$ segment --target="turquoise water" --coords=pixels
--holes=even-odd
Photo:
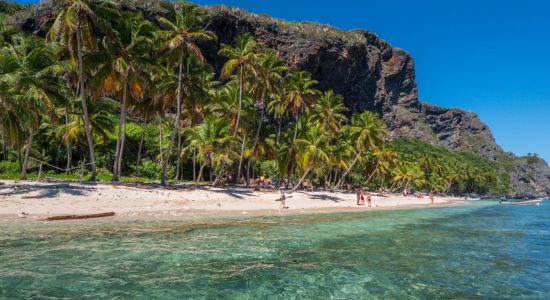
[[[473,202],[469,205],[459,207],[284,217],[233,219],[205,222],[113,222],[0,225],[0,299],[95,299],[99,298],[120,299],[266,299],[355,299],[452,298],[472,299],[485,298],[550,299],[550,203],[534,206],[499,205],[492,202]]]

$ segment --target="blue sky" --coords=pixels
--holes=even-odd
[[[449,107],[457,107],[476,112],[491,128],[499,144],[508,150],[520,155],[535,151],[550,162],[550,16],[550,0],[446,0],[395,0],[391,1],[369,0],[342,0],[336,1],[316,0],[194,0],[200,4],[223,4],[240,7],[256,13],[265,13],[275,17],[296,21],[313,21],[338,27],[345,30],[361,28],[373,31],[396,47],[404,49],[414,57],[421,101]]]

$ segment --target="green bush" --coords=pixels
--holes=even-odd
[[[155,180],[160,179],[162,172],[162,167],[159,163],[154,162],[147,158],[146,158],[144,159],[143,159],[140,165],[135,168],[135,174],[146,178]]]
[[[16,161],[0,161],[0,174],[19,174],[19,163]]]
[[[278,174],[277,165],[273,160],[266,160],[268,161],[263,161],[256,164],[255,171],[258,177],[259,176],[263,176],[269,178],[275,177]]]

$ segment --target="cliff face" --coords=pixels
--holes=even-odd
[[[394,136],[416,137],[429,143],[442,145],[454,151],[472,151],[490,160],[496,160],[500,156],[507,155],[514,166],[509,170],[512,192],[512,196],[545,196],[550,194],[550,169],[544,160],[534,164],[527,164],[525,160],[505,154],[501,147],[497,144],[488,126],[482,122],[476,114],[459,109],[444,108],[420,102],[415,77],[414,62],[411,56],[403,50],[393,47],[373,33],[363,30],[344,32],[328,26],[309,23],[291,23],[226,7],[216,7],[208,9],[212,20],[207,27],[218,35],[218,41],[204,45],[207,58],[219,72],[224,59],[216,55],[221,43],[231,43],[236,36],[249,32],[260,42],[275,50],[293,69],[308,70],[319,83],[319,89],[324,90],[331,89],[345,97],[347,106],[351,112],[370,110],[379,113]]]
[[[420,102],[415,77],[414,62],[411,56],[403,50],[393,47],[373,33],[365,30],[358,30],[346,32],[327,26],[309,23],[292,23],[227,7],[212,7],[208,9],[211,18],[207,27],[218,35],[218,40],[201,45],[206,58],[218,72],[225,60],[217,54],[222,43],[231,44],[238,35],[250,33],[260,42],[273,49],[293,68],[309,71],[318,82],[321,90],[331,89],[345,97],[347,106],[352,113],[367,110],[379,113],[394,136],[402,136],[419,138],[429,143],[442,145],[456,151],[473,151],[490,160],[505,156],[513,157],[507,160],[513,165],[506,168],[509,173],[514,196],[523,195],[543,196],[550,192],[550,170],[544,160],[536,164],[527,164],[524,159],[516,158],[504,153],[496,143],[489,128],[480,120],[476,114],[459,109],[444,108]],[[44,6],[26,18],[21,18],[18,22],[23,29],[38,34],[43,34],[43,24],[53,20],[52,9]],[[154,22],[153,13],[149,12],[145,15]]]
[[[278,51],[279,55],[285,59],[292,68],[310,71],[319,84],[319,89],[324,90],[332,89],[345,97],[347,107],[353,112],[368,110],[378,112],[395,136],[407,136],[419,138],[430,143],[440,144],[457,151],[471,150],[493,160],[501,149],[496,143],[488,127],[480,121],[476,115],[459,109],[449,109],[430,105],[419,101],[414,68],[414,61],[405,51],[392,47],[373,33],[363,30],[343,32],[333,28],[309,23],[290,23],[244,12],[240,10],[224,8],[212,8],[209,29],[215,32],[219,37],[218,41],[205,46],[208,59],[219,70],[224,60],[218,56],[217,51],[221,43],[231,43],[236,36],[245,33],[250,33],[260,42]]]

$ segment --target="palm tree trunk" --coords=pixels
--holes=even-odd
[[[296,121],[295,128],[293,136],[292,145],[292,150],[294,150],[295,145],[295,141],[297,137],[298,127],[298,116],[296,116]]]
[[[359,151],[349,167],[342,175],[339,181],[333,188],[333,190],[336,188],[341,189],[342,186],[346,177],[348,174],[353,168],[362,154],[362,151]]]
[[[224,160],[222,160],[222,164],[215,179],[211,185],[215,187],[220,185],[222,176],[225,171],[225,169],[227,162]]]
[[[142,126],[142,131],[141,133],[139,146],[138,150],[136,166],[138,166],[140,165],[142,152],[145,134],[145,131],[147,126],[147,122],[148,118],[149,108],[147,108],[146,111],[145,115],[145,119]]]
[[[242,166],[243,159],[245,148],[246,139],[246,135],[244,134],[243,133],[243,138],[241,148],[240,158],[239,161],[237,175],[237,183],[240,183]]]
[[[282,121],[280,118],[278,121],[278,131],[277,135],[276,144],[278,146],[280,141],[281,131],[282,125]]]
[[[163,143],[162,124],[162,118],[161,118],[159,113],[157,111],[157,116],[159,119],[159,146],[160,160],[160,164],[163,165]]]
[[[192,161],[193,167],[193,178],[197,178],[195,177],[196,173],[196,148],[193,148],[193,163]]]
[[[233,136],[236,136],[239,126],[241,112],[242,106],[242,100],[243,92],[244,84],[243,86],[244,74],[243,68],[241,65],[240,70],[240,77],[239,96],[239,100],[237,118],[234,130],[233,132]],[[212,184],[212,186],[217,186],[220,184],[222,176],[223,176],[227,162],[224,159],[221,166],[215,179]],[[241,159],[239,164],[243,163],[242,162],[242,157]],[[239,178],[236,179],[239,180]]]
[[[3,160],[6,160],[7,156],[6,155],[6,141],[5,134],[6,136],[5,130],[2,126],[1,135],[2,133],[2,146]]]
[[[128,79],[126,75],[123,84],[123,97],[120,110],[119,123],[116,147],[114,164],[113,166],[112,181],[115,182],[119,181],[119,162],[121,158],[122,147],[123,131],[125,116],[125,109],[127,98],[127,91],[128,83],[127,85]]]
[[[17,147],[19,148],[18,151],[18,157],[19,167],[19,171],[22,172],[23,166],[23,160],[22,156],[23,156],[22,152],[22,148]]]
[[[32,128],[30,128],[28,141],[24,159],[22,166],[20,179],[23,180],[27,180],[27,168],[33,141],[33,132]]]
[[[120,149],[118,165],[117,167],[118,167],[117,171],[119,176],[121,176],[122,173],[121,170],[124,154],[125,141],[126,137],[126,126],[127,122],[126,118],[126,114],[125,112],[124,121],[122,135],[121,147]]]
[[[69,173],[72,167],[72,143],[69,141],[66,146],[67,155],[66,174],[70,174]],[[68,127],[69,120],[67,119],[69,118],[68,113],[68,106],[67,104],[65,111],[65,122]]]
[[[260,132],[262,127],[265,111],[265,104],[264,106],[266,95],[266,89],[264,86],[262,93],[262,100],[261,98],[262,107],[261,109],[259,123],[252,149],[251,154],[249,157],[247,166],[246,181],[246,186],[249,186],[250,174],[250,169],[253,156],[256,150],[256,148],[259,142]]]
[[[234,130],[234,134],[232,135],[236,135],[237,131],[238,131],[241,113],[242,107],[243,87],[244,89],[243,76],[243,68],[241,65],[240,70],[239,89],[239,100],[238,107],[237,118]]]
[[[373,176],[376,172],[379,166],[382,159],[382,156],[380,156],[374,170],[372,172],[367,179],[364,185],[367,186],[370,181]]]
[[[399,185],[400,186],[395,187],[395,183],[398,181],[394,181],[394,184],[393,182],[391,189],[390,187],[390,192],[392,193],[398,190],[402,187],[404,182],[403,181],[402,179]]]
[[[290,192],[289,190],[289,194],[294,192],[298,189],[305,179],[306,177],[309,173],[311,169],[311,168],[308,167],[304,174],[300,179],[299,181],[294,187]]]
[[[294,118],[296,119],[296,124],[294,124],[294,135],[292,138],[292,146],[290,147],[290,151],[291,155],[294,153],[296,141],[296,137],[298,137],[298,114],[296,114]],[[295,164],[291,162],[289,174],[288,172],[288,182],[290,182],[290,178],[294,173],[294,169],[296,168]]]
[[[179,71],[178,82],[177,105],[176,118],[174,129],[172,132],[171,139],[167,151],[166,158],[163,164],[161,181],[161,185],[166,185],[166,177],[167,169],[175,138],[176,132],[179,131],[180,125],[181,110],[182,92],[183,68],[183,61],[184,57],[182,52],[180,55]]]
[[[203,181],[203,173],[205,166],[206,168],[207,162],[206,162],[200,166],[200,169],[198,175],[195,180],[195,183],[200,183],[198,182]]]
[[[334,179],[332,183],[331,184],[331,191],[334,191],[335,188],[338,180],[338,170],[335,170]]]
[[[325,189],[330,188],[330,184],[332,180],[332,170],[329,169],[327,173],[327,175],[325,175]]]
[[[81,33],[80,22],[78,19],[76,28],[77,44],[78,68],[79,84],[80,92],[80,96],[82,104],[85,132],[88,144],[90,160],[92,171],[90,178],[88,180],[95,183],[97,173],[96,168],[95,154],[93,137],[91,132],[89,116],[86,98],[84,77],[83,64],[83,58],[81,42]]]
[[[180,179],[180,173],[181,155],[181,132],[182,131],[178,130],[178,136],[177,155],[177,159],[176,170],[176,174],[175,179],[176,181]]]

